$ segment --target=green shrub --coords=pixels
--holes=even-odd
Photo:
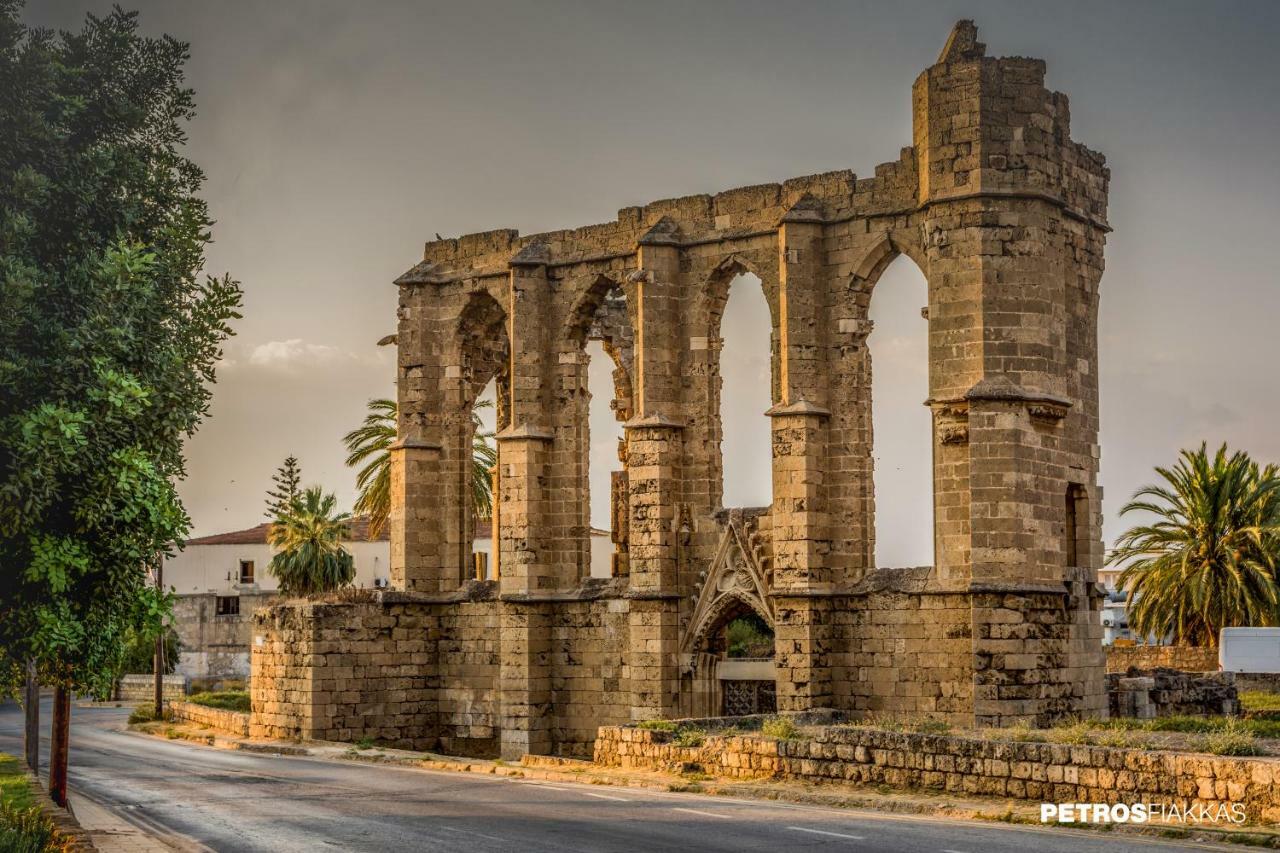
[[[791,718],[778,716],[764,720],[761,726],[761,733],[765,736],[784,740],[797,739],[801,733]]]
[[[56,831],[52,823],[33,802],[31,789],[26,774],[17,758],[0,752],[0,850],[4,853],[54,853],[65,849],[65,842]]]
[[[54,853],[65,849],[65,845],[61,841],[52,821],[35,806],[20,808],[7,803],[0,803],[0,851],[7,853]]]
[[[676,732],[677,726],[675,722],[668,720],[646,720],[637,724],[637,728],[654,731],[667,732]]]
[[[250,712],[250,697],[247,692],[239,691],[225,691],[216,693],[198,693],[188,697],[186,701],[208,707],[230,711],[245,712]]]
[[[1208,735],[1206,739],[1206,747],[1209,752],[1216,755],[1239,757],[1244,756],[1253,756],[1265,754],[1264,750],[1257,744],[1253,733],[1240,723],[1234,720],[1229,720],[1220,731]]]
[[[153,722],[161,719],[170,720],[172,717],[170,712],[166,710],[163,717],[158,717],[155,711],[155,707],[153,703],[146,703],[136,706],[131,713],[128,719],[129,724],[135,724]]]
[[[931,719],[925,719],[917,723],[914,727],[916,732],[923,734],[936,735],[944,735],[950,733],[952,725],[944,721]]]
[[[705,731],[695,728],[679,728],[673,741],[676,746],[693,748],[700,747],[704,744],[707,735]]]

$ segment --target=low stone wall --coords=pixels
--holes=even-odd
[[[148,702],[154,700],[154,675],[124,675],[117,684],[115,697],[118,701],[131,702]],[[163,676],[162,694],[165,701],[181,699],[187,695],[187,681],[186,676],[179,674]]]
[[[195,703],[180,701],[172,701],[168,706],[175,722],[190,722],[236,735],[245,737],[249,736],[249,713],[213,708]]]
[[[1238,691],[1258,691],[1276,693],[1280,693],[1280,673],[1234,673],[1235,683]]]
[[[1153,802],[1210,807],[1242,802],[1250,822],[1280,823],[1280,758],[1234,758],[1134,749],[1023,742],[995,742],[970,738],[902,733],[854,727],[823,727],[812,739],[780,740],[756,734],[708,735],[700,747],[675,746],[672,733],[627,727],[601,727],[593,756],[597,764],[625,768],[676,771],[698,768],[710,774],[734,778],[779,778],[811,782],[838,781],[1023,799],[1041,802],[1128,803]]]
[[[1195,672],[1217,671],[1219,667],[1218,649],[1214,648],[1182,645],[1138,645],[1134,646],[1106,646],[1106,669],[1108,673],[1122,673],[1134,668],[1145,670],[1161,668]]]
[[[1108,673],[1106,677],[1111,716],[1144,719],[1177,715],[1205,716],[1210,715],[1233,715],[1239,713],[1240,708],[1234,674],[1229,672],[1186,672],[1168,669],[1141,670],[1131,669],[1125,673]]]

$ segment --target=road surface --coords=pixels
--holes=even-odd
[[[1228,848],[1081,832],[883,814],[621,788],[533,781],[229,751],[126,732],[127,709],[73,708],[69,779],[72,789],[136,823],[175,834],[189,850],[240,851],[509,851],[559,853],[563,851],[880,851],[890,853],[1106,853],[1123,850],[1170,851]],[[22,713],[16,705],[0,704],[0,750],[21,755]],[[51,712],[46,701],[41,720],[46,735]]]

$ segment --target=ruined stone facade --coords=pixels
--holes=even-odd
[[[1067,97],[1045,88],[1043,61],[987,57],[971,22],[959,23],[938,59],[913,85],[913,144],[867,178],[835,172],[623,209],[612,223],[524,237],[507,229],[430,242],[421,262],[400,277],[398,347],[400,438],[393,449],[392,592],[361,604],[282,607],[259,617],[253,683],[256,733],[312,736],[375,732],[385,740],[503,753],[588,753],[597,726],[651,718],[719,714],[724,623],[750,611],[772,626],[777,647],[768,671],[778,711],[820,708],[939,717],[966,726],[1106,713],[1096,576],[1101,559],[1096,321],[1105,236],[1108,173],[1102,157],[1070,139]],[[869,307],[879,275],[899,254],[908,256],[927,277],[935,565],[922,569],[886,569],[875,564]],[[765,462],[721,459],[719,325],[731,280],[743,272],[759,277],[773,319],[772,506],[728,509],[721,504],[723,466]],[[614,578],[589,578],[587,341],[595,339],[615,360],[613,409],[625,428],[625,472],[615,479]],[[498,387],[497,581],[470,580],[472,405],[490,379]]]

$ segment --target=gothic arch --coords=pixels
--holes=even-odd
[[[764,619],[771,629],[776,626],[772,599],[768,592],[770,584],[768,575],[756,557],[737,513],[731,513],[712,562],[703,579],[694,609],[683,635],[680,651],[685,654],[691,654],[704,648],[711,632],[724,624],[726,616],[738,608],[749,609]]]

